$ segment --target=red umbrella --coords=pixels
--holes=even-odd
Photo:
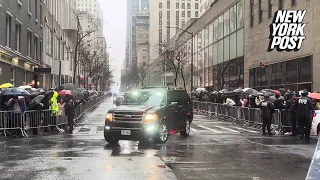
[[[313,99],[320,100],[320,93],[309,93],[308,97],[312,98]]]
[[[279,95],[281,95],[281,92],[278,90],[274,90],[272,91]]]
[[[71,95],[72,97],[72,94],[73,96],[72,91],[68,90],[61,90],[59,93],[59,95],[63,96],[67,95]]]

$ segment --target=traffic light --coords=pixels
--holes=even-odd
[[[268,66],[266,65],[262,62],[260,62],[260,67],[262,68],[266,68]]]

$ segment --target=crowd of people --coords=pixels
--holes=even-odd
[[[68,134],[73,134],[73,126],[75,115],[75,110],[81,103],[85,103],[90,100],[99,96],[100,94],[94,91],[90,92],[84,89],[78,88],[79,89],[70,90],[64,89],[62,85],[61,87],[53,89],[44,90],[39,88],[29,88],[25,89],[17,87],[2,88],[0,92],[0,112],[7,115],[5,119],[1,115],[2,119],[0,121],[0,127],[4,128],[8,128],[8,132],[13,135],[18,136],[22,136],[22,132],[18,129],[14,129],[17,127],[23,127],[23,122],[21,119],[23,113],[28,112],[30,119],[30,124],[33,128],[32,129],[34,135],[38,134],[38,126],[46,127],[44,129],[45,133],[51,131],[56,127],[51,123],[56,121],[58,117],[59,118],[66,118],[69,126],[65,128]],[[46,112],[44,111],[50,112],[49,118],[45,118],[41,122],[36,112]],[[47,126],[51,124],[51,127]]]
[[[285,118],[290,119],[291,124],[291,128],[286,130],[290,131],[290,136],[296,136],[300,135],[300,139],[310,139],[310,132],[312,120],[314,114],[314,110],[320,109],[320,101],[316,99],[309,98],[308,96],[309,92],[307,90],[303,90],[298,92],[292,92],[288,90],[284,92],[274,91],[265,91],[263,90],[259,92],[257,91],[251,91],[251,94],[240,92],[237,93],[228,91],[222,92],[211,92],[201,91],[195,94],[192,94],[193,100],[205,102],[209,102],[221,104],[225,104],[231,106],[254,108],[259,108],[261,112],[260,114],[262,121],[262,135],[272,135],[271,130],[271,125],[272,119],[276,109],[280,112],[287,112],[284,114],[280,115],[280,121],[283,122]],[[265,131],[267,128],[267,132]]]

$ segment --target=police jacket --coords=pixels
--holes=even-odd
[[[273,114],[275,111],[275,109],[273,103],[264,100],[262,101],[258,104],[258,108],[260,108],[261,112],[261,118],[266,119],[272,119]]]
[[[306,97],[300,97],[296,100],[295,105],[296,113],[297,117],[308,118],[310,118],[313,111],[313,105],[310,99]]]
[[[277,99],[273,102],[275,109],[279,109],[281,111],[283,108],[284,110],[283,100],[281,99]]]

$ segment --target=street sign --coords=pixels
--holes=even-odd
[[[45,74],[51,74],[51,68],[34,68],[34,72],[36,73]]]

